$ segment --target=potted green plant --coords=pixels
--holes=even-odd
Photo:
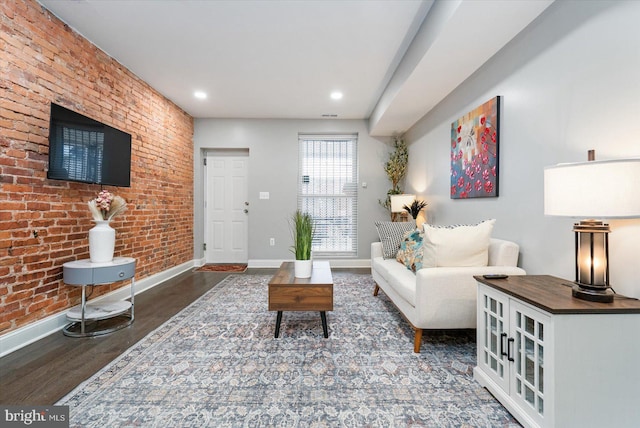
[[[294,268],[295,272],[295,277],[302,278],[307,278],[311,277],[312,264],[311,255],[312,243],[314,231],[314,223],[312,217],[307,213],[297,210],[293,215],[291,219],[291,227],[294,243],[291,249],[295,256]]]

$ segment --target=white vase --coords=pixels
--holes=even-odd
[[[109,221],[105,220],[100,221],[96,221],[96,225],[89,232],[89,245],[90,261],[94,263],[112,262],[115,246],[115,230],[109,225]]]
[[[312,273],[312,260],[294,260],[294,276],[297,278],[310,278]]]

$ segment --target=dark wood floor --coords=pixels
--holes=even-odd
[[[99,370],[152,331],[227,277],[230,273],[202,272],[188,271],[136,296],[135,303],[135,320],[132,325],[107,335],[90,338],[68,338],[60,331],[27,346],[0,359],[0,405],[52,405]],[[247,269],[246,274],[274,274],[276,269]],[[370,273],[370,269],[338,269],[342,271],[362,273]]]
[[[72,338],[64,336],[61,331],[55,333],[8,355],[0,359],[0,405],[52,405],[81,383],[174,315],[227,277],[230,273],[202,272],[186,272],[136,296],[135,305],[135,322],[130,326],[107,335],[90,338]],[[276,269],[248,269],[247,273],[261,274],[272,274]]]

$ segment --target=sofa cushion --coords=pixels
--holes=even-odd
[[[456,267],[479,266],[488,266],[488,247],[495,219],[491,219],[475,225],[461,225],[442,227],[424,224],[423,253],[423,267]]]
[[[405,233],[399,249],[396,256],[396,260],[405,265],[410,271],[415,272],[422,268],[423,252],[423,231],[419,229],[415,229],[415,230]]]
[[[415,229],[415,223],[411,222],[402,222],[378,221],[375,224],[377,228],[380,240],[382,242],[383,250],[383,257],[386,259],[395,258],[404,234],[407,232]]]
[[[394,290],[405,300],[412,306],[416,306],[416,275],[404,266],[393,259],[388,259],[384,260],[379,258],[379,262],[375,264],[375,269]]]

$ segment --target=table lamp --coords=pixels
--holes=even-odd
[[[631,218],[640,216],[640,158],[596,161],[594,151],[589,150],[589,162],[564,164],[548,167],[544,169],[544,215],[579,217],[587,219],[574,224],[575,240],[575,284],[572,291],[574,297],[585,300],[608,303],[613,301],[613,294],[609,281],[609,225],[599,219],[610,218]]]
[[[408,217],[408,212],[404,208],[405,205],[410,206],[413,202],[415,200],[416,196],[412,194],[400,194],[396,195],[390,195],[391,212],[394,213],[394,219],[398,212],[403,221],[406,221]]]

